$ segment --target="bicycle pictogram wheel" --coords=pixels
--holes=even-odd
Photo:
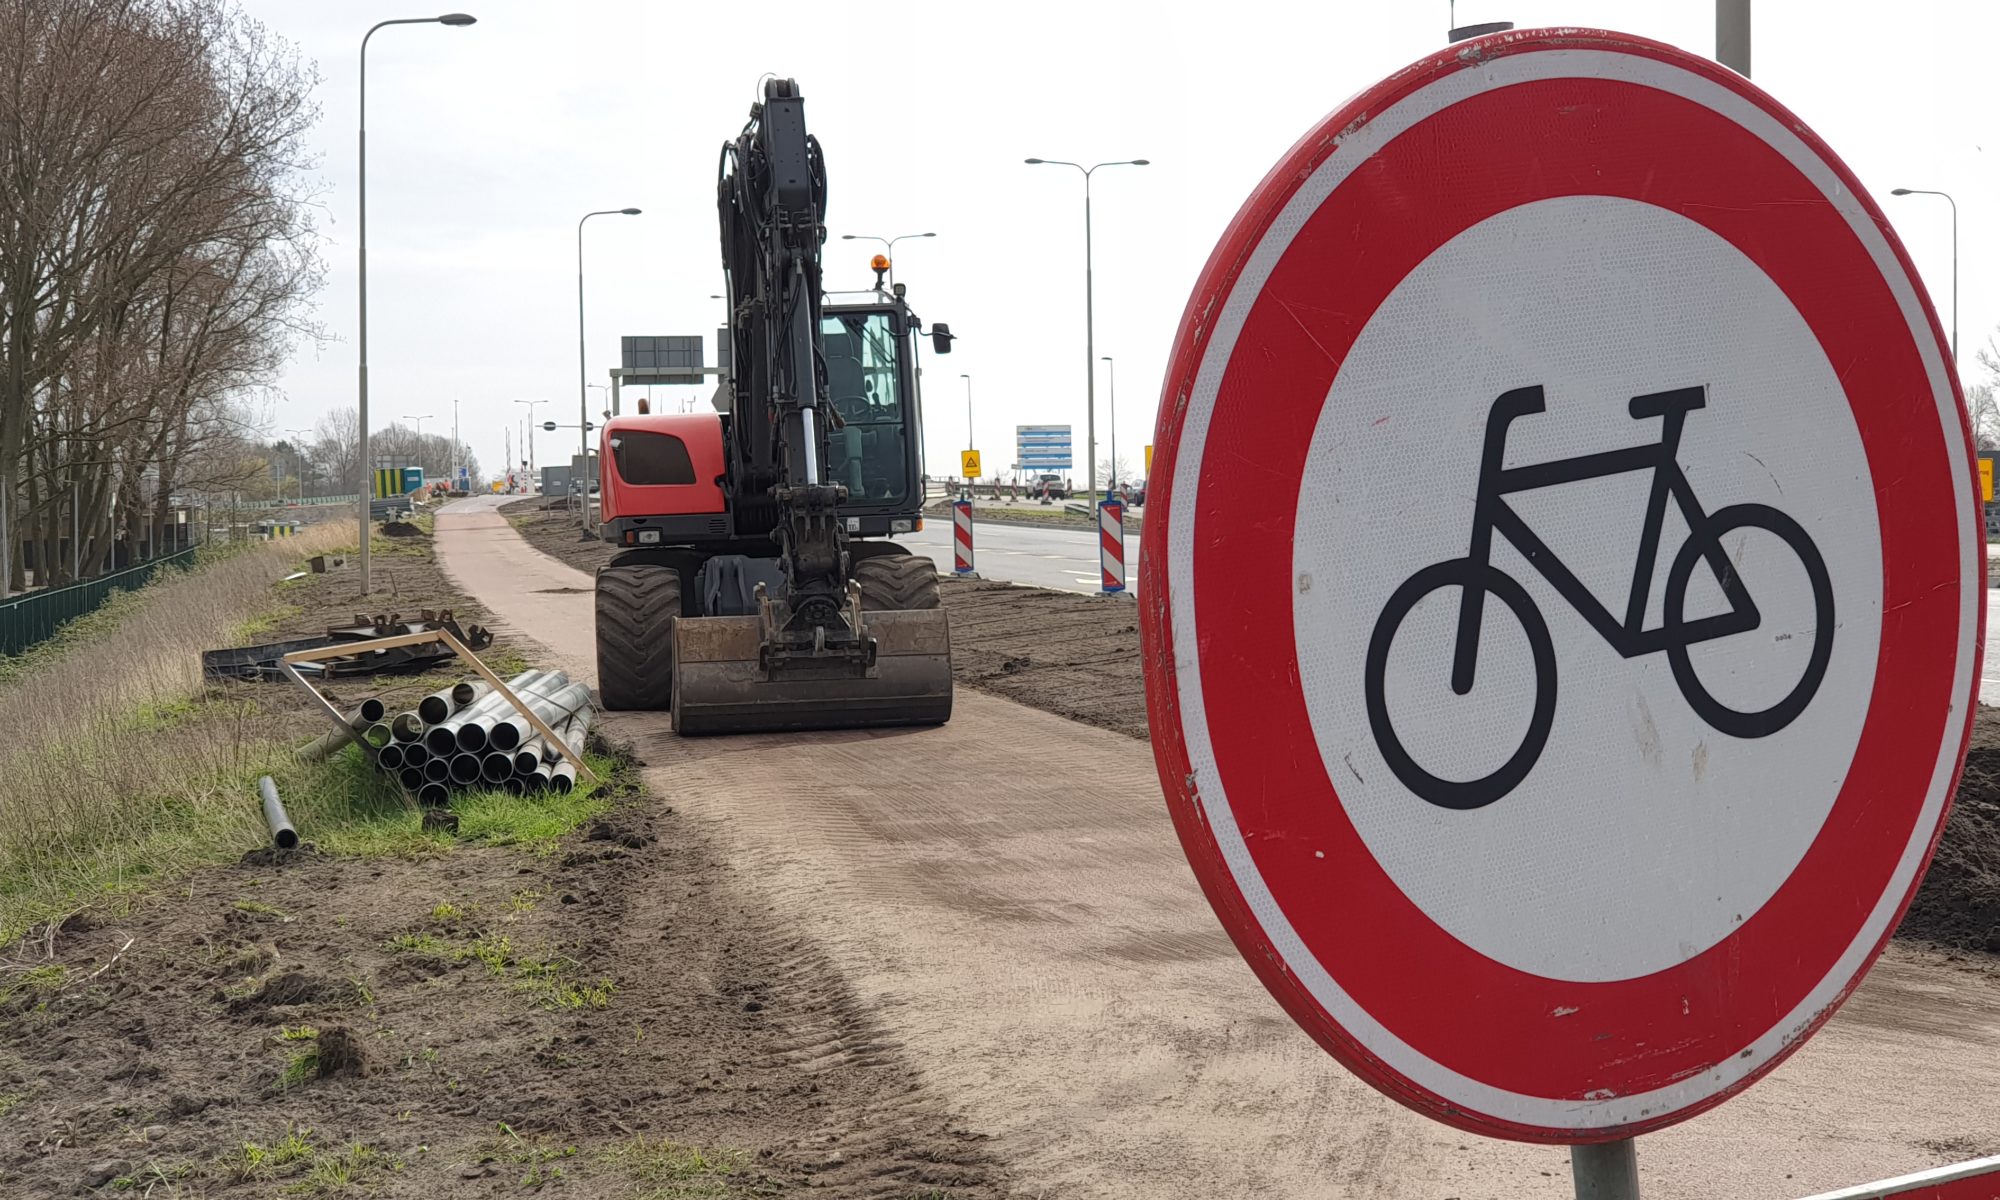
[[[1380,753],[1398,779],[1416,795],[1440,807],[1462,810],[1481,808],[1505,796],[1525,779],[1543,752],[1553,725],[1557,692],[1557,677],[1554,644],[1544,616],[1520,583],[1499,568],[1467,558],[1437,562],[1418,571],[1397,588],[1381,611],[1369,642],[1364,671],[1365,707]],[[1421,601],[1442,589],[1463,589],[1475,586],[1511,611],[1527,636],[1535,681],[1528,726],[1521,744],[1499,768],[1484,776],[1466,780],[1446,779],[1418,764],[1398,736],[1388,710],[1386,683],[1388,660],[1398,628]],[[1464,647],[1459,652],[1477,654],[1477,647]],[[1449,671],[1449,659],[1439,665]]]
[[[1695,570],[1709,549],[1719,547],[1723,536],[1740,529],[1761,529],[1778,537],[1799,559],[1810,584],[1813,601],[1813,643],[1802,678],[1778,701],[1762,710],[1737,710],[1719,701],[1695,673],[1689,646],[1704,643],[1670,636],[1667,653],[1675,681],[1693,712],[1718,731],[1739,738],[1759,738],[1779,732],[1797,718],[1812,700],[1831,660],[1834,629],[1834,601],[1830,576],[1818,548],[1797,521],[1777,509],[1762,504],[1746,503],[1723,507],[1708,515],[1698,536],[1690,536],[1678,552],[1670,568],[1663,598],[1663,622],[1669,632],[1684,627],[1687,591]],[[1720,571],[1734,573],[1736,568],[1725,553],[1716,556]],[[1719,579],[1726,590],[1733,590],[1728,579]]]

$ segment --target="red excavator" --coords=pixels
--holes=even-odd
[[[886,539],[920,529],[924,497],[917,344],[924,332],[900,285],[881,286],[887,259],[876,259],[877,283],[867,303],[827,305],[820,280],[827,186],[824,158],[807,128],[797,83],[772,78],[741,135],[724,147],[718,197],[732,352],[711,413],[620,416],[609,419],[600,436],[601,533],[621,549],[596,578],[597,667],[602,702],[612,709],[668,709],[679,734],[943,723],[951,714],[950,634],[932,561]],[[949,353],[952,333],[937,323],[928,332],[936,353]]]

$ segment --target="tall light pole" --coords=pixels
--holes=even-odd
[[[370,592],[370,561],[372,477],[368,454],[369,417],[368,408],[366,183],[366,48],[375,31],[390,25],[434,23],[454,27],[473,25],[477,19],[465,13],[449,13],[434,17],[384,20],[372,26],[363,37],[360,54],[360,97],[358,130],[359,172],[358,200],[359,284],[358,452],[361,481],[359,500],[359,564],[361,591],[364,596]]]
[[[885,245],[886,256],[888,260],[887,281],[893,288],[894,282],[894,244],[899,241],[916,238],[933,238],[938,235],[932,232],[898,235],[892,238],[886,238],[870,235],[842,235],[842,240],[867,240],[880,242]]]
[[[1719,63],[1736,71],[1747,78],[1751,73],[1751,18],[1752,0],[1716,0],[1715,7],[1716,31],[1716,58]]]
[[[531,479],[535,470],[535,458],[533,446],[533,434],[535,411],[535,407],[548,401],[542,399],[533,400],[516,400],[515,404],[528,406],[528,418],[526,435],[528,460]]]
[[[589,423],[586,382],[583,234],[584,224],[592,217],[600,215],[640,215],[641,210],[635,206],[617,210],[599,210],[584,214],[577,224],[579,382],[580,450],[583,457],[585,494],[587,499],[589,464],[589,448],[588,443]],[[585,516],[588,525],[587,502]]]
[[[1958,217],[1955,200],[1945,192],[1923,189],[1896,188],[1891,191],[1893,196],[1932,195],[1945,198],[1952,208],[1952,320],[1951,335],[1952,369],[1955,377],[1958,370],[1957,353],[1958,335]]]
[[[968,426],[968,438],[967,449],[972,450],[976,448],[974,439],[973,422],[972,377],[968,374],[962,372],[959,377],[966,381],[966,391]]]
[[[1096,500],[1096,473],[1094,427],[1094,385],[1096,357],[1094,353],[1094,287],[1092,257],[1091,211],[1090,181],[1095,170],[1108,166],[1125,165],[1143,166],[1150,164],[1148,159],[1124,160],[1098,163],[1088,167],[1073,162],[1029,158],[1023,161],[1030,165],[1068,165],[1080,171],[1085,183],[1086,287],[1087,436],[1088,478],[1090,495]]]
[[[1110,478],[1108,491],[1116,491],[1118,484],[1118,465],[1116,451],[1115,398],[1115,364],[1112,356],[1102,356],[1102,361],[1107,363],[1108,390],[1110,429]]]
[[[296,428],[289,428],[282,431],[288,434],[295,435],[292,444],[299,482],[299,500],[302,505],[304,499],[303,490],[304,486],[303,455],[297,437],[311,434],[311,430]]]
[[[422,423],[427,420],[434,419],[430,414],[412,416],[406,413],[399,419],[413,422],[415,427],[416,440],[415,444],[417,453],[413,456],[419,459],[417,466],[422,467],[423,449],[421,440],[422,436]]]

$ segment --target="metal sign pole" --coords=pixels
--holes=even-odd
[[[1640,1200],[1636,1159],[1636,1142],[1632,1139],[1622,1139],[1614,1142],[1571,1146],[1571,1157],[1576,1200]]]

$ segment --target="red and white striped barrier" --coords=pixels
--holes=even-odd
[[[1811,1197],[1806,1200],[1891,1200],[1896,1197],[1911,1200],[1993,1200],[2000,1195],[2000,1157],[1991,1157]]]
[[[1100,552],[1103,593],[1115,594],[1124,592],[1126,587],[1125,549],[1123,525],[1123,502],[1113,499],[1100,501]]]
[[[954,534],[954,573],[960,575],[971,575],[974,570],[972,503],[967,499],[952,501]]]

